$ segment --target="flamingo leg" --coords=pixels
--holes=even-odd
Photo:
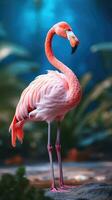
[[[61,152],[61,145],[60,130],[60,122],[58,122],[57,133],[56,143],[55,146],[58,160],[59,169],[59,173],[60,177],[59,182],[60,188],[63,188],[64,186],[63,174],[62,167]]]
[[[56,192],[54,191],[58,191],[57,190],[55,183],[54,172],[53,163],[52,156],[52,152],[53,148],[51,144],[51,132],[50,128],[51,130],[50,123],[48,123],[48,142],[47,147],[49,156],[51,171],[51,177],[52,181],[51,186],[51,191]]]
[[[64,184],[63,173],[62,166],[61,151],[61,144],[60,129],[60,122],[58,122],[57,131],[57,135],[55,147],[56,147],[56,151],[58,160],[59,172],[60,177],[59,182],[59,187],[60,185],[59,191],[61,192],[65,192],[69,189],[73,188],[74,187],[70,186]]]

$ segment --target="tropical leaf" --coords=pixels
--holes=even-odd
[[[83,92],[84,91],[86,87],[92,78],[92,74],[90,73],[86,73],[86,75],[85,73],[80,81]]]
[[[91,51],[94,53],[99,52],[103,52],[103,51],[107,52],[105,51],[110,52],[108,51],[112,52],[112,42],[104,42],[106,43],[102,43],[96,44],[91,47]]]
[[[91,133],[91,135],[85,138],[83,137],[82,141],[81,139],[79,146],[80,145],[84,147],[88,146],[96,142],[101,141],[105,139],[106,139],[106,138],[111,136],[112,132],[111,131],[111,135],[109,131],[106,130],[104,131],[105,130],[97,132],[97,134]]]
[[[12,63],[7,66],[5,66],[5,67],[10,74],[15,75],[24,74],[22,73],[30,72],[34,71],[35,73],[37,71],[39,67],[38,68],[38,63],[30,61],[17,61],[13,63]]]
[[[11,55],[13,55],[25,57],[29,56],[29,52],[24,48],[18,45],[5,41],[3,42],[1,42],[0,45],[0,61],[4,60],[5,58]]]
[[[78,113],[76,108],[77,116],[76,114],[76,119],[79,120],[82,114],[85,112],[91,102],[92,103],[94,101],[98,100],[98,98],[100,98],[102,94],[103,94],[108,90],[106,89],[112,88],[112,77],[110,77],[105,80],[99,83],[89,92],[87,93],[89,94],[83,95],[83,97],[82,101],[79,107],[78,108]]]
[[[0,110],[3,114],[3,111],[8,113],[12,108],[13,111],[17,97],[19,100],[19,95],[22,90],[24,86],[24,84],[18,80],[15,76],[10,75],[7,71],[3,70],[1,70],[0,75]]]
[[[5,37],[7,34],[4,28],[2,23],[0,21],[0,37]]]

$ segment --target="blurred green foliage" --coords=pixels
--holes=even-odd
[[[47,197],[44,195],[44,191],[38,189],[33,186],[31,186],[29,181],[25,176],[25,171],[24,167],[19,167],[15,175],[7,174],[2,175],[0,179],[0,199],[3,200],[7,200],[7,197],[10,200],[38,200],[49,200],[52,198]]]
[[[109,68],[107,69],[112,68],[112,42],[103,42],[105,43],[100,43],[93,45],[92,44],[91,51],[93,53],[99,53],[99,55],[100,55],[103,62],[103,67],[105,68]]]
[[[69,113],[67,115],[62,123],[61,132],[63,151],[63,155],[65,155],[69,149],[75,146],[82,147],[86,148],[89,144],[90,145],[96,141],[100,141],[105,139],[111,137],[112,133],[112,100],[111,102],[112,97],[110,91],[112,87],[112,76],[103,81],[97,84],[88,91],[86,89],[88,85],[92,78],[92,76],[89,72],[82,77],[80,81],[82,86],[83,93],[82,100],[79,106],[73,110]],[[10,123],[14,113],[15,108],[21,92],[25,84],[20,83],[17,79],[10,79],[10,75],[5,74],[8,82],[2,82],[2,87],[0,87],[0,93],[3,93],[2,100],[1,108],[0,106],[1,111],[0,115],[1,121],[0,129],[1,133],[0,146],[2,158],[6,158],[17,154],[21,155],[27,159],[31,159],[40,158],[46,159],[47,157],[46,142],[47,144],[47,126],[44,122],[30,123],[26,124],[25,128],[25,137],[23,145],[17,143],[17,147],[13,150],[10,144],[10,135],[8,132],[8,127]],[[56,125],[57,124],[53,123],[52,128],[52,142],[54,142],[56,135]],[[94,107],[91,109],[92,105]]]
[[[69,141],[72,135],[72,139],[70,145],[74,143],[75,143],[75,145],[80,147],[81,146],[86,147],[91,144],[95,141],[100,140],[100,141],[112,135],[112,96],[110,90],[111,88],[112,90],[112,77],[110,77],[103,81],[99,83],[98,83],[91,89],[87,92],[84,91],[92,78],[91,74],[89,74],[89,73],[84,75],[80,81],[82,86],[83,92],[82,100],[79,106],[70,112],[63,122],[62,130],[62,134],[63,140],[65,136],[66,137],[66,141]]]

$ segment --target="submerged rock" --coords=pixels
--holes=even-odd
[[[87,183],[89,184],[82,185],[75,188],[73,188],[69,190],[66,192],[53,192],[55,193],[50,192],[50,191],[46,193],[46,195],[51,197],[55,200],[65,200],[63,199],[70,200],[112,200],[112,184],[102,183]]]

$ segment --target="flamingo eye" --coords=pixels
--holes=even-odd
[[[64,29],[65,33],[67,31],[71,31],[71,29],[69,27],[68,29]]]

